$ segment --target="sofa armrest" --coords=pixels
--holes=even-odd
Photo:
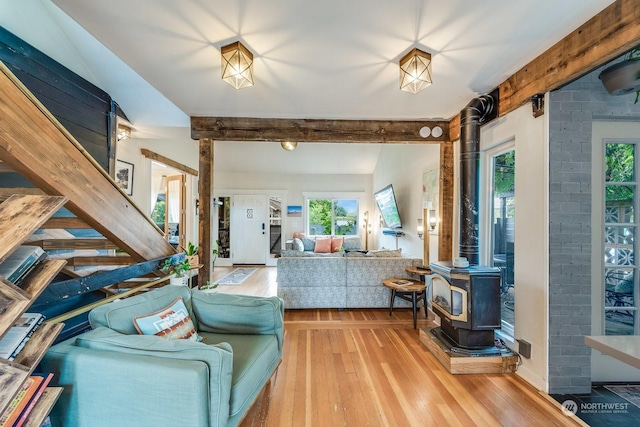
[[[224,426],[228,422],[233,362],[233,355],[229,345],[225,343],[214,346],[183,340],[166,340],[153,336],[124,335],[107,328],[99,328],[51,347],[41,362],[41,369],[55,373],[54,381],[65,389],[52,415],[59,425],[130,425],[141,421],[140,426],[165,425]]]
[[[192,294],[192,303],[194,314],[198,323],[198,329],[205,332],[228,334],[273,334],[277,336],[279,348],[282,350],[284,305],[282,299],[275,297],[261,297],[215,293],[210,293],[194,290]]]

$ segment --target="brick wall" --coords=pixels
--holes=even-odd
[[[591,385],[590,348],[584,345],[584,335],[591,334],[591,185],[592,121],[597,120],[610,120],[640,115],[640,106],[632,104],[636,94],[614,97],[609,95],[598,78],[601,68],[550,94],[549,117],[550,168],[549,177],[549,215],[550,225],[549,248],[549,285],[549,393],[589,393]]]

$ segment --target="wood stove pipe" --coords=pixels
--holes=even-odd
[[[479,261],[479,249],[478,234],[479,222],[478,218],[479,208],[479,158],[480,126],[497,116],[497,92],[473,98],[460,114],[460,234],[459,257],[466,257],[470,265],[477,265]]]

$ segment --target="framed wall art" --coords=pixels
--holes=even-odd
[[[118,185],[124,190],[126,194],[130,196],[132,195],[133,181],[134,165],[130,163],[119,160],[116,160],[115,180]]]

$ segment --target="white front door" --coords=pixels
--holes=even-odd
[[[231,256],[233,264],[265,264],[268,247],[267,243],[268,233],[267,201],[265,195],[234,195],[231,210]]]

